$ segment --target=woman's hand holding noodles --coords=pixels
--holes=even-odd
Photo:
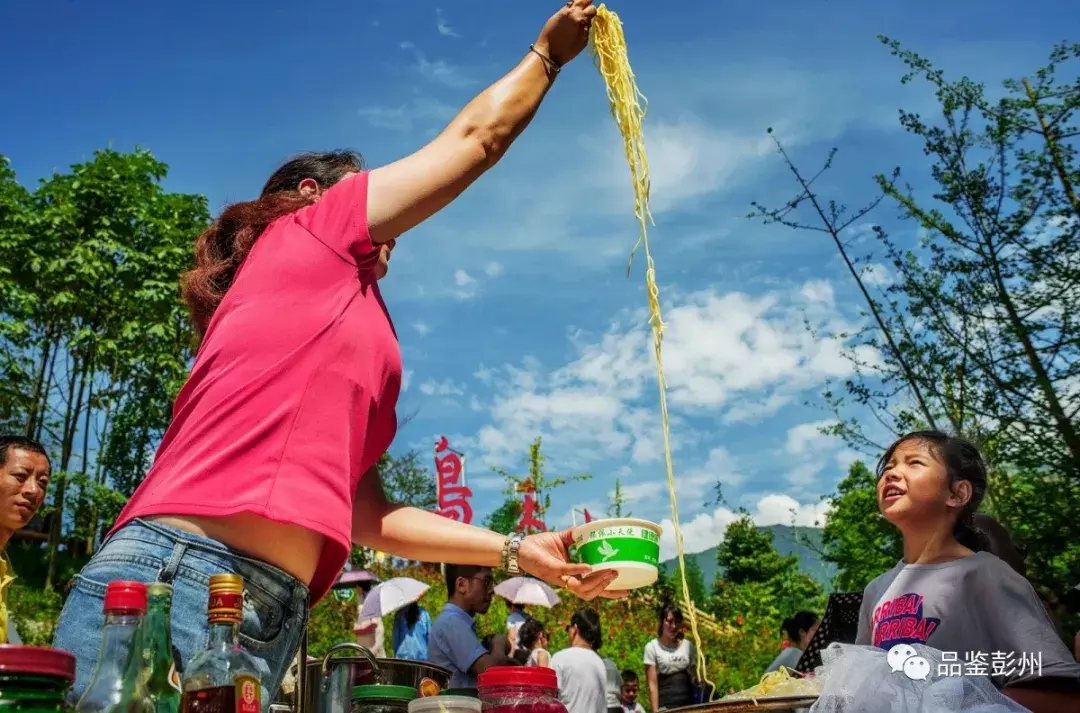
[[[576,57],[586,46],[588,42],[590,24],[597,11],[591,0],[571,0],[547,21],[534,46],[536,50],[554,62],[557,67],[561,67]]]

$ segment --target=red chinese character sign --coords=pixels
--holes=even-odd
[[[438,508],[437,512],[447,518],[471,524],[474,512],[468,499],[472,497],[472,491],[465,485],[463,455],[449,447],[448,439],[443,435],[435,444],[435,461]]]
[[[518,486],[518,490],[524,494],[524,499],[522,507],[522,516],[515,531],[526,533],[546,532],[546,526],[540,518],[542,512],[536,499],[536,491],[531,479],[527,478]]]

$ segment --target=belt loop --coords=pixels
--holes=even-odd
[[[172,552],[168,559],[158,573],[158,582],[169,584],[174,580],[182,558],[186,552],[188,545],[185,541],[177,541],[174,545]]]

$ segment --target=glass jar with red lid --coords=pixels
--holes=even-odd
[[[24,713],[70,713],[71,709],[65,698],[75,677],[75,658],[67,652],[50,648],[14,645],[1,645],[0,650],[0,710]]]
[[[541,667],[505,666],[489,668],[478,677],[478,689],[483,713],[567,713],[566,709],[559,700],[557,675],[553,668]]]

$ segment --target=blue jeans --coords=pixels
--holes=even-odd
[[[269,706],[298,650],[308,614],[308,589],[292,576],[272,566],[240,555],[217,541],[154,522],[135,520],[109,537],[77,576],[62,612],[53,645],[76,656],[76,680],[71,695],[77,699],[85,691],[97,661],[104,619],[103,606],[106,587],[110,581],[166,582],[172,585],[171,633],[173,645],[180,652],[182,666],[207,647],[209,632],[207,616],[209,576],[221,573],[235,573],[244,577],[244,609],[239,638],[248,652],[261,661],[264,711]]]

